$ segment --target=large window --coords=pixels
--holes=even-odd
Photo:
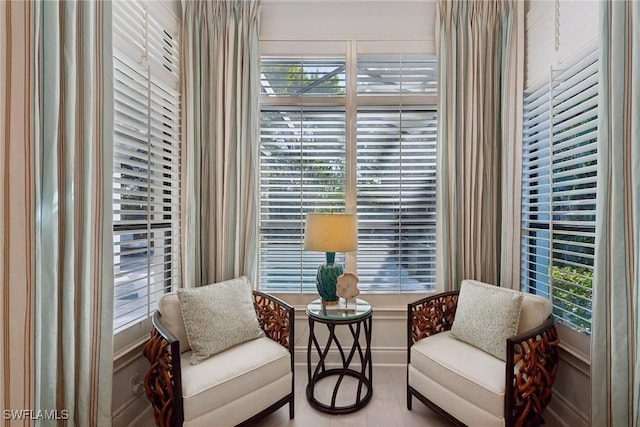
[[[149,317],[155,309],[158,296],[172,289],[179,281],[180,264],[179,260],[180,154],[180,121],[179,58],[176,25],[165,15],[161,4],[151,12],[148,3],[132,2],[114,2],[113,10],[114,64],[114,104],[113,223],[115,300],[114,305],[114,332],[118,332]]]
[[[397,293],[435,289],[435,143],[437,115],[435,109],[435,59],[427,55],[359,55],[263,57],[261,64],[260,212],[260,287],[269,291],[315,292],[315,274],[318,265],[324,261],[324,254],[302,250],[305,215],[310,212],[353,212],[358,214],[359,242],[357,254],[337,254],[336,261],[345,264],[360,277],[359,289],[369,292]]]
[[[553,304],[553,313],[560,322],[587,335],[591,332],[592,283],[595,234],[596,167],[597,153],[597,52],[591,52],[571,67],[561,72],[554,72],[549,83],[535,90],[526,90],[524,106],[522,224],[521,279],[523,290],[550,298]]]

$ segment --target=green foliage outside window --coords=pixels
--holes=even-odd
[[[593,270],[584,268],[576,268],[568,266],[552,266],[553,287],[554,315],[561,319],[565,320],[578,327],[580,331],[590,335],[591,329],[592,295],[592,288]]]
[[[261,70],[264,76],[264,82],[270,82],[269,86],[275,94],[284,96],[293,95],[344,95],[345,91],[344,82],[344,75],[345,69],[344,64],[337,63],[332,65],[322,64],[318,64],[314,67],[311,63],[304,66],[299,65],[281,66],[283,65],[269,66],[263,66]]]

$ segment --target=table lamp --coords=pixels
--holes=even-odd
[[[335,252],[349,252],[357,250],[357,219],[355,214],[321,213],[309,213],[306,217],[306,222],[304,242],[304,250],[326,252],[326,263],[319,266],[317,271],[316,280],[317,290],[324,304],[336,304],[339,299],[336,293],[336,285],[337,279],[343,272],[343,267],[335,262]]]

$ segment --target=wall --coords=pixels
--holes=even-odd
[[[586,49],[591,49],[597,47],[598,39],[598,2],[594,0],[571,1],[567,0],[552,1],[542,0],[532,0],[526,2],[525,14],[525,25],[526,29],[525,40],[525,88],[538,85],[549,80],[550,69],[562,69],[563,65],[571,62]]]
[[[525,3],[525,88],[535,88],[549,81],[551,70],[561,70],[586,51],[596,48],[598,43],[598,3],[594,1],[570,1],[564,0],[554,1],[532,0]],[[590,411],[590,339],[558,324],[561,341],[561,359],[554,390],[553,398],[547,410],[557,424],[571,427],[589,425]]]
[[[430,0],[418,1],[407,1],[397,0],[377,1],[289,0],[285,1],[275,0],[263,0],[262,7],[260,40],[418,40],[433,41],[435,32],[435,2]]]

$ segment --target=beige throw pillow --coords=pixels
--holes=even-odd
[[[264,334],[258,323],[256,313],[253,305],[252,292],[248,281],[245,277],[226,281],[191,289],[181,289],[177,291],[188,340],[192,350],[191,364],[195,365],[212,356],[238,344],[263,336]]]
[[[517,334],[521,306],[523,297],[521,293],[513,290],[498,287],[471,280],[466,280],[462,282],[454,321],[451,329],[450,336],[479,348],[492,355],[502,360],[506,360],[506,339]]]

